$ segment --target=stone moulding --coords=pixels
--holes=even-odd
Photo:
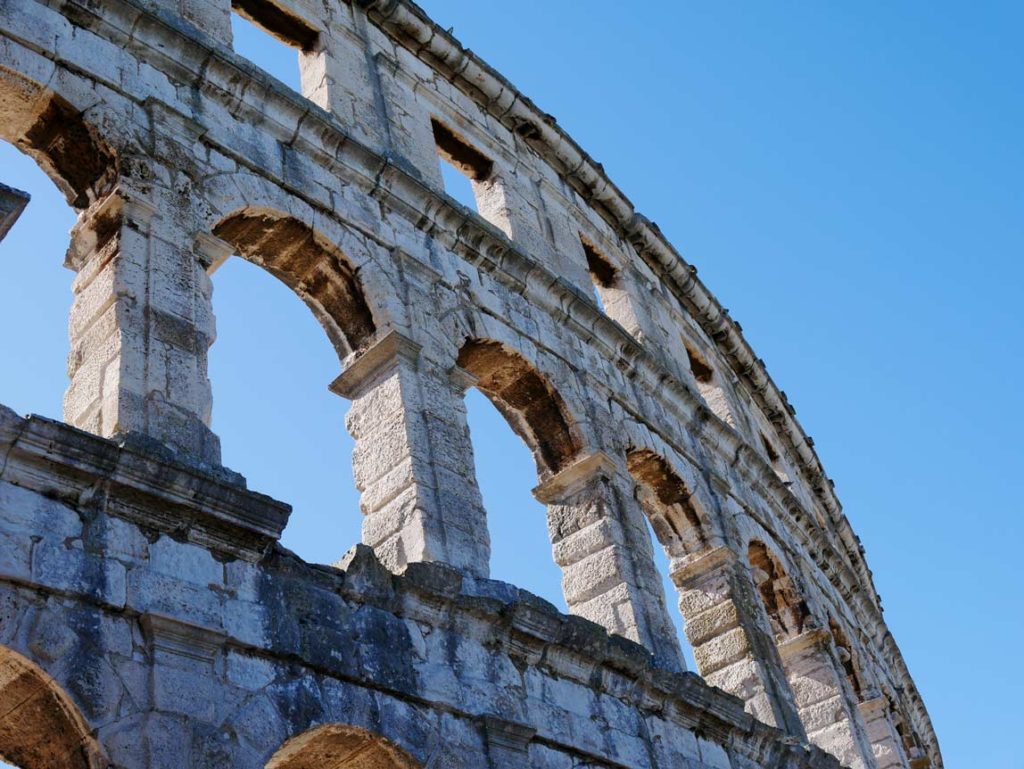
[[[112,515],[204,545],[208,548],[251,561],[259,560],[280,537],[292,508],[238,484],[237,476],[229,480],[203,468],[177,462],[172,458],[129,443],[121,445],[38,415],[22,419],[9,410],[0,408],[0,481],[12,478],[22,487],[77,503],[87,497]]]
[[[30,196],[26,193],[0,183],[0,240],[1,242],[13,226],[29,202]]]

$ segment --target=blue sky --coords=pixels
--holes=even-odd
[[[1024,487],[1021,398],[1024,267],[1023,47],[1024,6],[1016,3],[698,3],[652,0],[631,13],[611,1],[486,3],[422,0],[425,9],[556,117],[690,260],[728,308],[799,411],[868,555],[892,630],[931,712],[948,767],[1024,768],[1014,739],[1024,679],[1018,657],[1024,645],[1021,500]],[[344,429],[345,402],[326,392],[339,367],[328,342],[304,306],[261,270],[234,258],[214,278],[219,338],[211,353],[216,428],[223,438],[225,463],[249,476],[250,485],[296,506],[284,543],[312,561],[335,561],[358,537],[360,518],[350,470],[351,443]],[[23,219],[0,248],[0,356],[0,401],[20,411],[58,416],[64,383],[70,274],[60,266],[73,217],[32,162],[4,144],[0,149],[0,181],[29,189],[35,197]],[[492,572],[560,603],[557,569],[550,563],[543,511],[528,494],[536,479],[527,452],[480,395],[470,395],[471,426],[495,550]],[[243,32],[238,47],[289,82],[297,80],[296,61]]]

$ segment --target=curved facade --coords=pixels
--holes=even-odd
[[[107,0],[0,3],[0,136],[34,157],[79,212],[66,260],[75,275],[65,424],[0,414],[0,584],[3,645],[46,692],[37,727],[74,723],[74,767],[199,767],[773,767],[942,768],[941,755],[923,704],[887,628],[861,547],[792,408],[725,311],[687,263],[552,119],[406,0]],[[221,463],[205,360],[216,333],[210,275],[233,254],[260,265],[287,284],[317,317],[339,355],[333,391],[348,401],[365,543],[332,568],[303,564],[276,546],[289,509],[252,491]],[[531,449],[570,617],[509,585],[488,580],[489,541],[462,398],[473,387],[486,394]],[[296,49],[303,93],[295,93],[231,51],[230,15],[238,12]],[[686,674],[651,548],[664,547],[699,670]],[[469,177],[478,210],[469,211],[444,192],[442,160]],[[9,737],[0,722],[0,754],[30,769],[52,765]]]

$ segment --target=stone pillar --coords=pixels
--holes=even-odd
[[[798,711],[809,741],[838,758],[843,765],[852,769],[865,769],[874,766],[871,752],[857,719],[857,713],[849,708],[836,664],[829,650],[832,639],[828,631],[823,629],[811,629],[781,643],[778,648],[788,680],[793,691]]]
[[[346,424],[356,443],[353,459],[356,486],[361,493],[360,506],[364,514],[363,543],[373,547],[379,559],[392,571],[401,572],[408,563],[426,561],[445,563],[475,577],[488,576],[489,544],[482,501],[474,476],[462,383],[422,361],[419,345],[392,330],[347,366],[331,386],[331,390],[353,401]]]
[[[653,559],[652,543],[639,504],[632,495],[632,482],[606,453],[596,452],[581,458],[534,489],[535,498],[548,505],[548,524],[555,560],[562,569],[562,587],[570,612],[599,624],[609,631],[638,642],[651,651],[659,665],[670,670],[683,670],[684,666],[676,632],[665,607],[664,592]]]
[[[122,188],[95,204],[81,216],[73,231],[66,264],[76,271],[70,327],[69,385],[64,402],[65,420],[71,424],[104,437],[139,435],[158,441],[183,456],[219,465],[221,446],[209,428],[212,400],[206,362],[208,349],[214,337],[214,322],[211,308],[212,288],[201,259],[196,256],[191,234],[181,228],[173,200],[148,199]]]
[[[901,745],[901,741],[889,716],[889,704],[887,698],[877,693],[858,704],[858,708],[865,723],[866,733],[872,748],[876,769],[908,769],[908,764]]]
[[[776,651],[774,642],[760,626],[758,620],[760,605],[748,572],[734,552],[726,547],[717,547],[673,569],[672,579],[680,591],[680,606],[698,670],[708,683],[744,700],[747,711],[759,719],[798,737],[804,737],[803,728]]]

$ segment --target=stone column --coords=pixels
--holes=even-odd
[[[861,727],[857,722],[857,712],[850,708],[842,686],[840,673],[829,650],[832,639],[828,631],[823,629],[811,629],[781,643],[778,648],[788,680],[793,691],[798,711],[809,741],[838,758],[843,765],[852,769],[864,769],[874,766],[872,755]]]
[[[889,704],[886,698],[877,692],[872,696],[859,703],[858,708],[865,723],[866,733],[872,748],[876,769],[908,769],[908,764],[901,745],[901,741],[889,716]]]
[[[680,591],[680,606],[698,670],[708,683],[745,700],[747,711],[759,719],[798,737],[803,737],[804,731],[772,638],[761,628],[757,619],[760,608],[756,592],[746,569],[733,551],[725,547],[717,547],[673,569],[672,579]]]
[[[422,359],[419,345],[395,331],[390,331],[348,365],[331,386],[331,390],[353,401],[346,424],[356,443],[353,459],[356,486],[361,493],[360,505],[364,515],[363,540],[389,569],[400,573],[411,562],[432,561],[448,564],[474,577],[488,576],[489,544],[482,500],[475,480],[463,394],[463,383],[452,380],[448,373]]]
[[[150,689],[150,706],[142,724],[136,748],[125,746],[123,752],[135,757],[145,769],[172,769],[183,766],[211,766],[215,760],[223,761],[231,746],[218,735],[217,726],[223,717],[221,693],[224,687],[224,646],[227,638],[222,632],[184,622],[167,616],[147,612],[140,620],[149,660],[148,682]]]
[[[654,564],[651,540],[639,504],[632,495],[632,482],[606,453],[596,452],[581,458],[534,489],[535,498],[548,505],[548,524],[555,560],[562,569],[562,589],[571,613],[581,616],[646,647],[662,667],[676,671],[684,669],[678,638],[665,607],[664,592]]]
[[[213,464],[220,462],[220,443],[209,429],[212,399],[206,364],[207,352],[215,334],[211,306],[212,288],[202,260],[195,255],[192,237],[179,223],[187,214],[177,210],[172,195],[160,201],[157,194],[146,198],[122,187],[83,213],[74,229],[66,264],[77,272],[70,325],[69,387],[63,402],[66,422],[105,437],[133,435],[154,439],[183,456]]]

